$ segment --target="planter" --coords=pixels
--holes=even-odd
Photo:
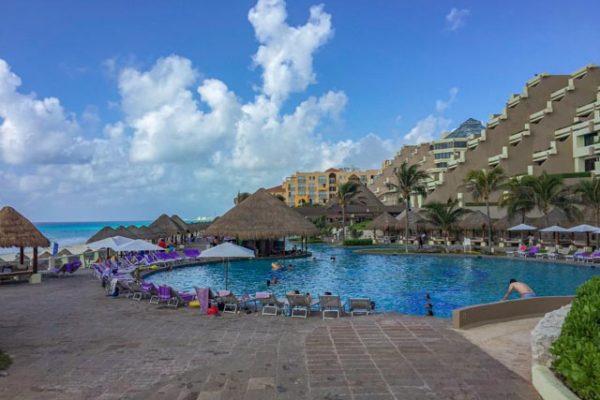
[[[540,395],[545,400],[579,400],[579,397],[577,396],[564,385],[554,374],[550,369],[544,366],[534,364],[532,367],[532,381],[533,385]]]

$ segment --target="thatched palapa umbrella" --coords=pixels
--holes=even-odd
[[[231,236],[243,240],[264,240],[282,238],[294,235],[307,237],[319,234],[317,228],[296,211],[262,188],[252,195],[232,208],[220,218],[212,223],[206,230],[206,235],[221,236]]]
[[[115,232],[116,236],[120,236],[131,239],[138,239],[139,237],[135,234],[123,226],[120,226],[115,229]]]
[[[436,228],[430,223],[422,216],[417,212],[411,209],[408,213],[408,218],[409,230],[413,231],[417,231],[422,229],[425,230],[431,230]],[[403,228],[406,223],[407,213],[404,209],[395,219],[400,223]]]
[[[0,247],[20,247],[20,263],[24,264],[24,247],[33,247],[33,273],[37,273],[38,263],[38,247],[49,247],[50,243],[48,239],[27,219],[11,207],[5,207],[0,210]]]
[[[402,224],[395,218],[385,211],[367,225],[367,229],[370,229],[374,231],[374,236],[375,238],[375,231],[378,230],[382,231],[386,234],[391,231],[400,231],[402,228]]]
[[[172,214],[171,219],[180,229],[180,233],[185,233],[190,230],[190,227],[188,223],[187,223],[181,218],[177,215],[173,215]]]
[[[115,231],[112,227],[106,226],[101,229],[95,234],[86,241],[86,245],[87,244],[101,240],[119,235]]]
[[[148,226],[153,230],[157,229],[166,235],[162,237],[173,237],[182,232],[180,227],[166,214],[163,214]]]

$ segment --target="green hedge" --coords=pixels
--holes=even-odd
[[[552,367],[564,380],[569,387],[583,400],[600,400],[600,276],[591,279],[578,288],[575,299],[562,327],[561,335],[551,348],[551,353],[556,357]]]
[[[2,351],[0,351],[0,371],[3,370],[7,369],[12,363],[11,357]]]
[[[347,239],[343,241],[343,245],[346,246],[362,246],[371,245],[373,244],[372,239]]]
[[[564,179],[573,178],[577,178],[590,177],[592,173],[588,172],[574,172],[572,173],[567,173],[549,174],[552,176],[558,177]]]

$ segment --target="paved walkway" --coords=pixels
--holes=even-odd
[[[461,332],[466,338],[477,345],[508,368],[515,372],[525,379],[531,382],[531,332],[536,325],[540,321],[541,317],[536,317],[485,325],[467,330]]]
[[[448,320],[402,316],[392,314],[324,321],[314,317],[304,320],[246,314],[219,318],[202,316],[196,310],[186,309],[173,310],[128,300],[105,298],[99,284],[82,273],[62,279],[52,279],[41,285],[4,285],[0,287],[0,347],[13,357],[14,363],[9,370],[10,376],[0,379],[0,399],[167,399],[171,400],[260,399],[386,400],[391,399],[540,399],[530,384],[451,329]]]

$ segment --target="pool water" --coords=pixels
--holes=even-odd
[[[588,265],[579,267],[561,264],[534,262],[530,260],[503,258],[452,257],[429,255],[406,255],[397,256],[357,254],[348,249],[323,245],[313,245],[311,249],[316,260],[311,258],[280,260],[286,264],[293,264],[293,269],[277,273],[281,281],[267,289],[266,281],[272,278],[271,263],[278,260],[252,260],[232,262],[229,267],[229,289],[238,294],[253,294],[259,291],[271,290],[282,300],[287,292],[294,289],[311,293],[314,297],[327,291],[340,295],[345,303],[349,297],[370,297],[376,304],[376,309],[380,311],[394,311],[407,314],[425,315],[425,295],[430,293],[434,314],[439,317],[449,318],[453,309],[475,304],[497,301],[503,296],[511,278],[528,283],[538,295],[573,295],[578,286],[595,275],[600,275],[600,269],[592,268]],[[159,284],[166,284],[183,291],[193,291],[194,287],[210,287],[215,290],[225,288],[225,270],[222,263],[188,267],[152,274],[145,280]],[[329,259],[335,255],[335,262]],[[515,293],[510,298],[518,298]]]

